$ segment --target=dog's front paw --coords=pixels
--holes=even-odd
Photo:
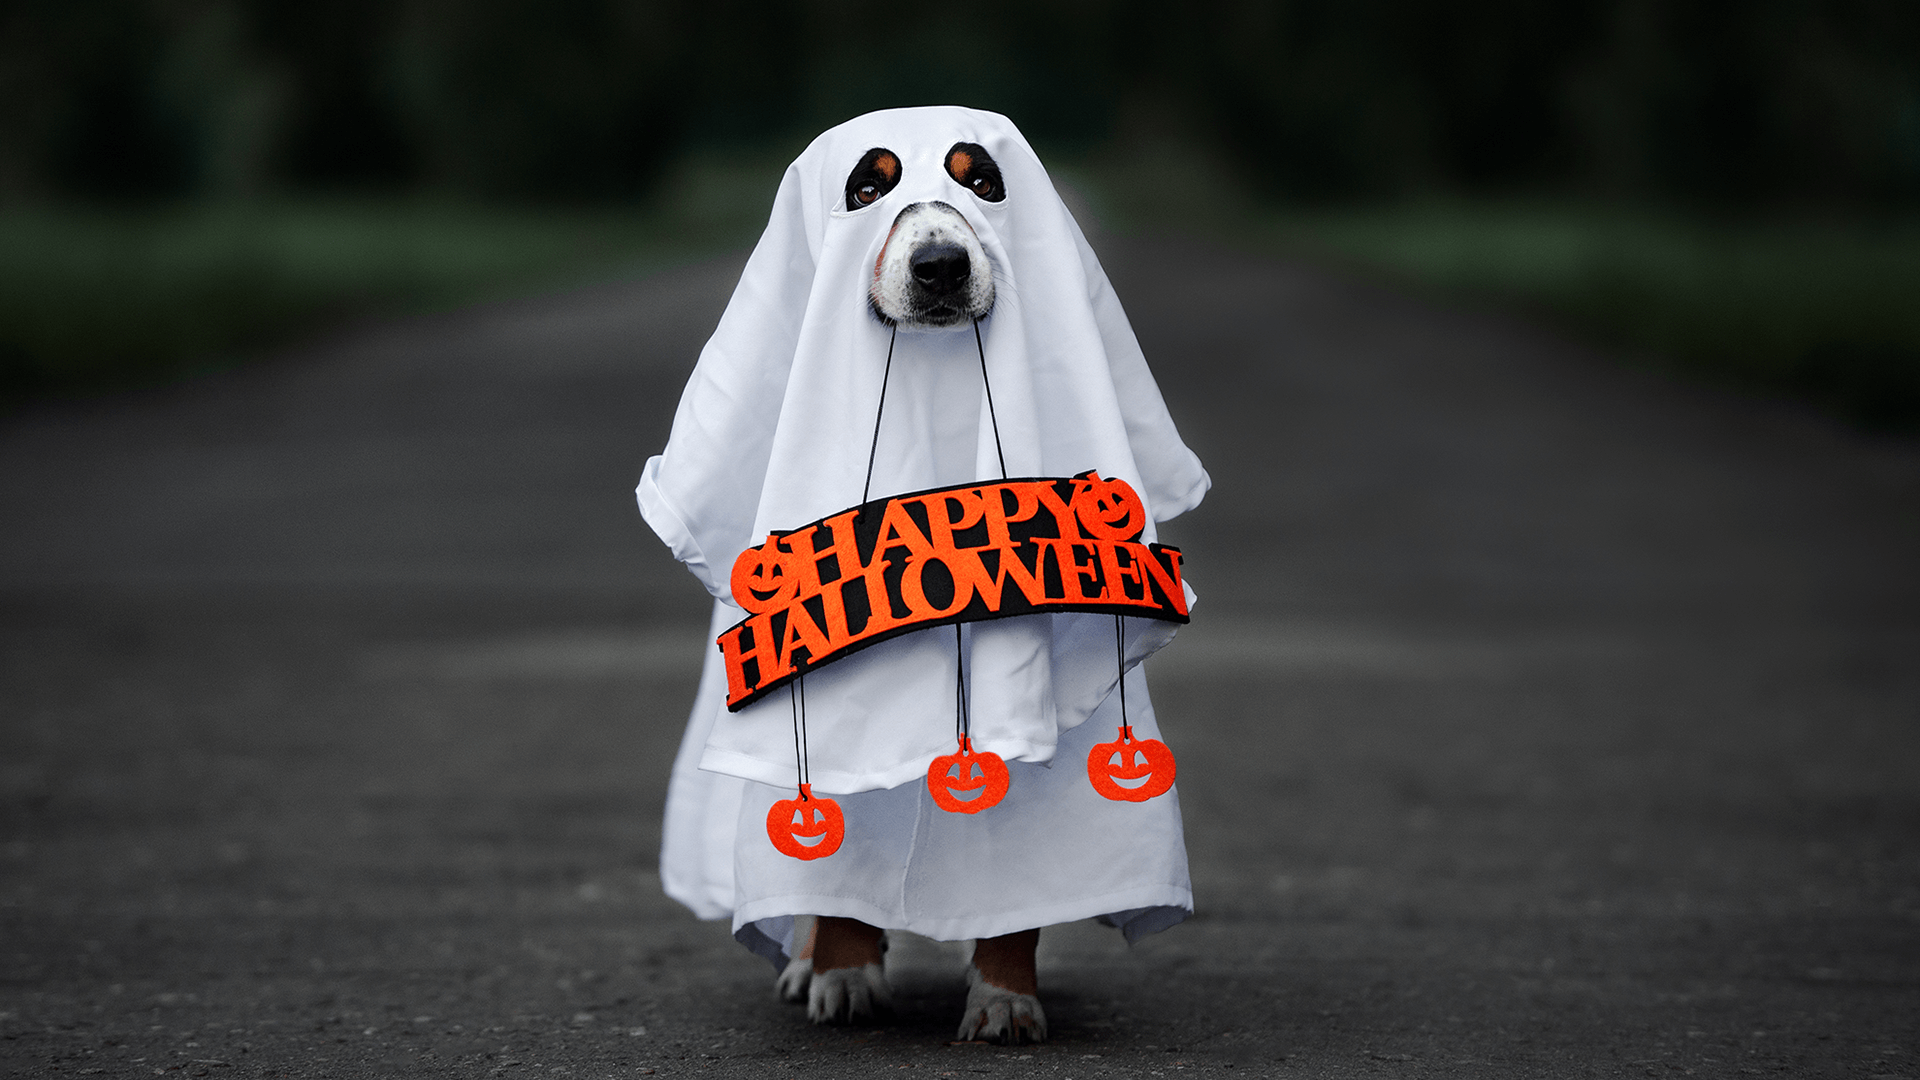
[[[969,993],[957,1038],[962,1041],[980,1040],[1009,1045],[1044,1042],[1047,1036],[1045,1012],[1036,996],[1013,992],[987,983],[981,977],[977,968],[968,966]]]
[[[813,977],[813,960],[809,957],[792,958],[776,979],[776,994],[779,1000],[792,1003],[808,1001],[809,987]]]
[[[813,971],[807,993],[809,1019],[816,1024],[849,1023],[891,1013],[893,1004],[891,990],[880,964],[868,964],[863,966]]]

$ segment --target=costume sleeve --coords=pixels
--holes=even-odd
[[[635,494],[643,517],[675,554],[716,598],[729,599],[731,565],[711,566],[709,556],[726,560],[753,543],[751,533],[769,462],[776,418],[780,413],[814,270],[814,254],[806,237],[799,172],[791,167],[782,181],[768,227],[753,252],[715,333],[705,347],[681,397],[665,452],[648,461]]]

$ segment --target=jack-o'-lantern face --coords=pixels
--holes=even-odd
[[[731,572],[730,585],[735,601],[748,612],[759,613],[783,608],[797,595],[799,582],[794,554],[782,549],[778,538],[770,536],[763,546],[746,549],[737,557]]]
[[[1095,538],[1118,541],[1131,539],[1141,533],[1146,523],[1145,508],[1136,492],[1122,480],[1104,480],[1096,473],[1092,473],[1077,481],[1072,506],[1081,526]]]
[[[799,786],[799,798],[776,800],[767,815],[767,831],[774,848],[795,859],[810,860],[831,856],[839,848],[844,838],[844,816],[836,800],[813,796],[808,783]]]
[[[1142,802],[1164,793],[1170,789],[1175,779],[1175,761],[1170,749],[1158,739],[1134,739],[1130,725],[1121,725],[1117,740],[1093,746],[1088,759],[1088,771],[1090,782],[1097,792],[1110,800]]]
[[[1008,768],[1000,756],[991,752],[973,752],[968,736],[960,736],[957,753],[935,757],[928,770],[928,784],[932,798],[941,809],[957,813],[977,813],[998,803],[1005,795],[1011,783]]]

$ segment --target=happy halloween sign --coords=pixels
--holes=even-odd
[[[1138,542],[1146,523],[1145,505],[1127,483],[1090,472],[1073,477],[1006,480],[930,490],[873,501],[793,530],[771,533],[762,546],[745,550],[734,563],[730,584],[735,601],[752,615],[718,636],[728,676],[728,708],[735,712],[800,675],[880,641],[926,627],[1036,613],[1068,611],[1138,616],[1182,623],[1189,622],[1178,548]]]

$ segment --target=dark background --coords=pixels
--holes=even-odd
[[[1332,264],[1446,298],[1521,312],[1641,364],[1757,394],[1798,399],[1865,430],[1920,431],[1920,83],[1920,8],[1894,0],[1750,2],[1203,2],[1184,6],[1044,0],[991,10],[811,3],[524,0],[280,3],[261,0],[16,0],[0,16],[0,414],[28,401],[153,385],[232,365],[356,317],[437,310],[632,273],[634,265],[739,248],[758,230],[780,166],[817,132],[872,108],[946,102],[996,109],[1013,118],[1109,228],[1205,234],[1220,242]]]
[[[1039,0],[974,12],[923,12],[920,5],[759,2],[648,3],[601,0],[206,2],[15,0],[0,26],[0,192],[131,198],[225,195],[271,189],[439,190],[503,199],[619,198],[645,192],[677,155],[695,146],[796,141],[871,108],[934,102],[964,103],[1011,114],[1045,151],[1070,152],[1170,130],[1220,150],[1262,192],[1333,201],[1432,192],[1547,191],[1718,208],[1796,204],[1855,207],[1911,206],[1920,196],[1920,9],[1898,0],[1574,0],[1558,4],[1502,0],[1154,4]]]
[[[514,3],[42,3],[0,8],[0,1076],[840,1076],[1183,1077],[1920,1076],[1920,442],[1849,425],[1920,418],[1920,16],[1910,3],[1193,4],[1178,9],[1033,0],[937,19],[907,5]],[[737,278],[784,161],[817,131],[866,109],[938,100],[1008,112],[1067,184],[1180,426],[1217,486],[1163,535],[1184,549],[1202,606],[1151,672],[1164,732],[1178,755],[1197,916],[1133,949],[1090,923],[1047,930],[1039,959],[1054,1040],[1035,1051],[949,1044],[965,990],[954,948],[902,935],[888,958],[902,1013],[889,1027],[820,1030],[771,998],[767,966],[663,896],[655,870],[665,783],[703,651],[708,599],[637,519],[630,490]],[[1739,393],[1669,376],[1722,373]]]

